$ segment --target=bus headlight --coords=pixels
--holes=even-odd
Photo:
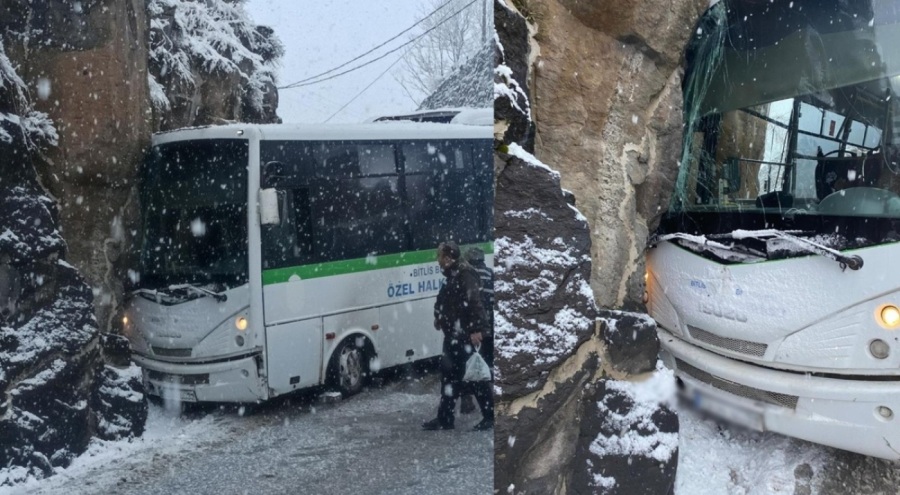
[[[123,316],[122,321],[123,326],[127,326],[129,322],[129,320],[127,316]]]
[[[235,325],[238,330],[242,331],[246,330],[248,326],[248,322],[246,318],[242,316],[239,316],[235,321]]]
[[[893,305],[887,304],[887,305],[880,306],[876,312],[876,319],[881,326],[888,329],[896,329],[900,324],[900,309]]]

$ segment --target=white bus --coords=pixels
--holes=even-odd
[[[658,322],[664,363],[675,370],[686,395],[698,407],[741,424],[881,458],[900,460],[900,221],[900,0],[801,0],[787,1],[721,0],[703,14],[686,52],[684,143],[674,199],[648,254],[647,295],[649,312]]]
[[[121,319],[149,394],[189,401],[242,402],[260,401],[302,388],[328,384],[348,395],[359,392],[369,372],[441,354],[441,334],[433,328],[433,302],[444,279],[434,258],[437,243],[448,239],[485,250],[487,264],[492,262],[492,127],[440,124],[378,123],[334,126],[236,125],[179,130],[156,135],[141,174],[142,239],[139,270],[132,274],[136,287]]]

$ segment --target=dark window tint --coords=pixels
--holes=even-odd
[[[263,268],[270,268],[357,258],[411,250],[432,249],[441,241],[451,239],[461,243],[483,242],[491,239],[492,175],[490,141],[424,140],[397,143],[383,142],[351,142],[263,143],[263,157],[285,163],[284,179],[277,184],[282,206],[282,225],[263,227]]]
[[[141,256],[143,286],[159,286],[178,283],[202,283],[219,282],[231,285],[245,283],[247,279],[247,180],[248,145],[245,140],[206,140],[174,143],[153,147],[143,169],[141,185],[144,229]]]

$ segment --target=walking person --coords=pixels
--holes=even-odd
[[[454,429],[454,409],[456,400],[465,390],[474,389],[482,414],[482,421],[476,426],[475,430],[486,430],[493,427],[493,401],[490,382],[466,383],[462,381],[467,360],[484,339],[488,329],[480,291],[479,277],[475,270],[461,259],[459,247],[452,240],[439,244],[437,251],[437,261],[447,281],[439,291],[434,308],[435,328],[443,333],[443,352],[441,360],[441,394],[437,417],[423,424],[424,430],[439,430]]]
[[[493,271],[486,266],[484,259],[484,251],[477,247],[472,247],[465,252],[463,257],[480,277],[480,291],[482,299],[482,304],[486,314],[487,330],[480,345],[479,352],[489,367],[493,369]],[[476,410],[474,394],[467,394],[460,397],[460,414],[469,414]]]
[[[473,247],[466,251],[464,257],[466,260],[479,276],[481,284],[480,292],[487,321],[487,332],[483,337],[480,349],[480,353],[487,363],[489,367],[493,368],[493,320],[494,298],[493,286],[494,282],[492,269],[486,266],[484,258],[484,252],[481,248]]]

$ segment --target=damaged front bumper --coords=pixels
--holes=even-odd
[[[257,356],[250,356],[239,359],[213,363],[184,364],[163,362],[135,354],[131,357],[135,363],[142,368],[144,386],[148,394],[158,396],[166,400],[175,400],[185,402],[254,402],[268,399],[266,389],[262,384],[258,371]]]
[[[767,368],[727,358],[687,343],[666,330],[659,328],[662,361],[683,381],[685,396],[700,409],[738,424],[763,431],[771,431],[817,443],[884,459],[900,460],[900,379],[893,380],[874,380],[822,377]]]

